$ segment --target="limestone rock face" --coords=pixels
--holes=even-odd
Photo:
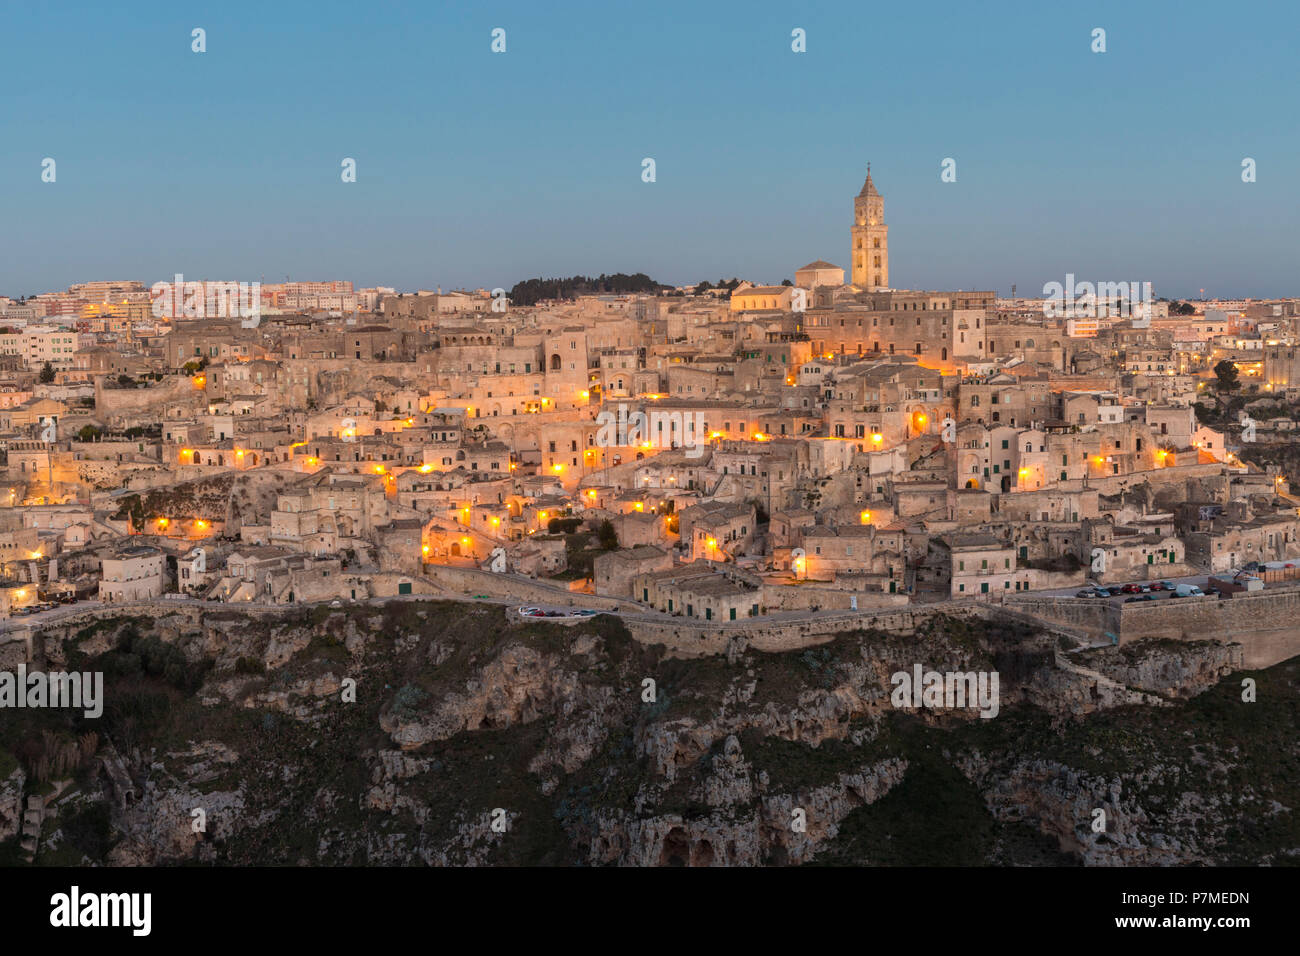
[[[0,842],[16,837],[20,832],[22,824],[22,815],[23,795],[26,775],[19,765],[13,769],[6,778],[0,780]]]
[[[840,821],[857,807],[873,803],[895,786],[906,773],[906,763],[893,758],[838,777],[834,782],[802,792],[765,795],[754,801],[754,781],[739,757],[729,771],[705,783],[706,797],[715,808],[705,816],[687,819],[675,814],[641,817],[612,810],[593,821],[585,846],[590,864],[639,866],[752,866],[774,863],[798,864],[812,860],[820,843],[837,836]],[[736,807],[753,807],[740,813]]]
[[[404,602],[244,616],[228,610],[160,621],[155,636],[179,648],[201,677],[186,684],[183,668],[138,679],[147,691],[119,698],[136,716],[101,751],[100,769],[78,779],[77,800],[56,801],[42,833],[64,859],[83,852],[92,864],[155,865],[194,861],[218,864],[745,866],[907,860],[924,836],[945,826],[924,803],[927,788],[941,786],[957,830],[993,834],[970,850],[976,861],[1036,862],[1043,846],[1086,864],[1216,864],[1232,858],[1227,835],[1293,812],[1283,773],[1241,784],[1253,724],[1243,721],[1229,745],[1202,732],[1195,711],[1241,663],[1241,647],[1211,642],[1141,642],[1114,649],[1070,650],[1030,625],[944,618],[907,632],[853,631],[786,651],[736,637],[717,653],[676,657],[663,646],[639,643],[620,621],[605,616],[567,626],[525,621],[489,605]],[[984,720],[976,708],[896,705],[893,678],[919,665],[926,671],[999,674],[997,717]],[[0,782],[0,841],[16,833],[33,786],[22,763]],[[89,654],[111,650],[124,623],[47,646]],[[1284,706],[1296,678],[1282,673],[1254,707]],[[947,853],[949,835],[920,849]],[[204,831],[195,833],[193,810],[204,810]],[[342,693],[344,679],[356,680],[355,700]]]
[[[240,787],[232,790],[211,789],[214,782],[223,779],[240,765],[240,756],[218,740],[191,744],[188,750],[168,753],[151,765],[149,778],[145,780],[138,799],[122,807],[117,822],[124,837],[109,853],[112,865],[152,865],[171,860],[191,858],[202,843],[228,839],[243,828],[256,823],[256,814],[249,814]]]
[[[982,786],[990,811],[1001,821],[1029,822],[1057,841],[1061,849],[1078,857],[1085,865],[1134,866],[1204,865],[1209,862],[1194,839],[1173,837],[1149,814],[1136,794],[1127,792],[1123,779],[1083,774],[1054,762],[1039,760],[1017,763],[1010,775],[993,777],[976,756],[963,761],[963,769]],[[1149,769],[1146,774],[1158,776],[1172,769],[1157,766]],[[1191,821],[1192,815],[1179,809],[1182,824]]]
[[[1089,666],[1119,682],[1166,697],[1185,698],[1196,696],[1243,666],[1242,646],[1238,644],[1225,644],[1219,641],[1189,642],[1162,641],[1158,642],[1142,642],[1117,648],[1107,648],[1088,656]]]
[[[511,646],[466,683],[463,690],[448,693],[432,712],[409,718],[389,711],[381,720],[381,725],[399,747],[408,750],[467,731],[509,727],[515,724],[533,722],[580,692],[577,673],[555,666],[559,663],[526,646]]]

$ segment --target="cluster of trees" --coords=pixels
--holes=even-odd
[[[701,294],[712,289],[724,289],[729,293],[733,292],[740,284],[742,281],[734,277],[729,280],[720,279],[715,285],[706,281],[701,281],[694,289],[695,294]]]
[[[547,299],[571,299],[580,295],[603,294],[657,293],[667,287],[642,273],[631,274],[602,274],[597,277],[574,276],[566,278],[535,278],[516,283],[507,295],[513,305],[530,306]]]

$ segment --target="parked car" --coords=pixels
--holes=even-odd
[[[1175,591],[1175,595],[1179,597],[1194,596],[1202,596],[1204,593],[1200,587],[1192,584],[1179,584]]]
[[[1127,584],[1121,587],[1121,592],[1127,594],[1137,594],[1141,593],[1141,586],[1134,584]]]
[[[1157,592],[1167,590],[1166,585],[1162,582],[1154,582],[1149,585],[1148,591]]]
[[[1145,594],[1136,595],[1125,599],[1125,603],[1129,603],[1159,600],[1154,594]]]
[[[1079,591],[1074,595],[1078,598],[1091,598],[1099,596],[1097,592],[1091,589],[1084,589]]]

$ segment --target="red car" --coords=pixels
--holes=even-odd
[[[1121,588],[1121,592],[1127,594],[1136,594],[1141,593],[1142,589],[1140,585],[1136,584],[1126,584]]]

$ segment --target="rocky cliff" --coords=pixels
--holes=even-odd
[[[10,711],[0,734],[0,859],[15,860],[14,813],[22,793],[54,789],[35,862],[490,865],[1059,864],[1275,863],[1293,859],[1298,849],[1297,661],[1245,674],[1236,645],[1161,641],[1081,652],[1019,623],[994,624],[938,618],[911,636],[859,630],[806,650],[766,654],[734,641],[726,655],[683,660],[634,641],[615,617],[603,616],[574,626],[522,622],[495,605],[396,601],[384,607],[319,608],[268,620],[224,608],[192,618],[115,619],[38,642],[49,664],[106,672],[105,713],[97,722],[65,711]],[[898,707],[892,676],[922,670],[999,675],[997,714],[983,719],[975,707]],[[31,772],[55,741],[93,731],[103,743],[56,787]],[[1244,678],[1255,681],[1255,701],[1243,701]]]

